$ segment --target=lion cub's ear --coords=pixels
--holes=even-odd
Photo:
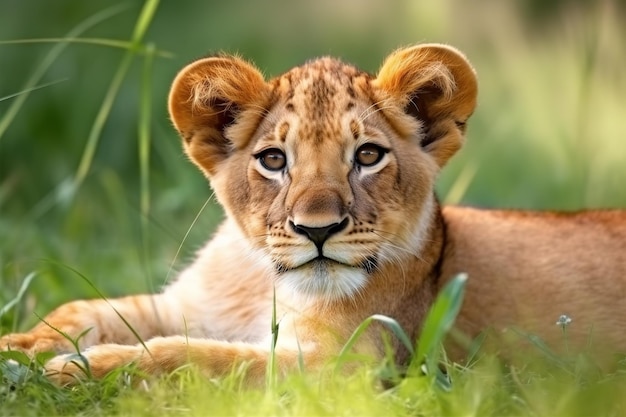
[[[449,46],[434,44],[428,44],[397,50],[385,60],[373,85],[381,90],[385,110],[391,113],[391,119],[403,135],[415,135],[416,130],[421,130],[421,146],[434,157],[439,165],[443,166],[452,155],[461,147],[465,131],[465,124],[476,106],[477,84],[475,72],[465,57],[457,50]],[[399,111],[412,116],[419,121],[420,127],[405,117],[394,117],[393,113]]]
[[[183,139],[185,150],[192,160],[209,176],[214,174],[219,163],[226,159],[234,150],[245,146],[258,123],[269,94],[269,88],[262,75],[255,67],[237,57],[231,56],[216,56],[195,61],[182,69],[173,82],[169,97],[169,113],[174,124]]]

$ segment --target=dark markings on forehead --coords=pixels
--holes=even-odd
[[[312,114],[314,118],[322,119],[325,115],[334,113],[335,108],[335,104],[333,99],[337,92],[336,88],[328,83],[324,78],[318,78],[313,80],[308,90],[308,94],[311,98],[311,100],[307,102],[308,106],[307,113]]]
[[[359,123],[355,120],[353,119],[350,123],[350,129],[354,140],[357,140],[361,134],[361,127]]]
[[[295,112],[294,102],[303,107],[297,109],[302,112],[306,120],[299,128],[298,136],[303,139],[310,138],[321,144],[326,136],[340,135],[340,127],[337,113],[349,111],[356,107],[357,91],[367,87],[371,77],[366,73],[359,70],[338,60],[327,58],[320,58],[293,69],[273,81],[275,97],[282,96],[285,110]],[[360,124],[356,123],[354,127],[349,126],[355,139],[362,134]],[[337,107],[338,101],[336,97],[340,94],[346,94],[347,102],[342,100],[341,108]],[[282,125],[277,132],[280,139],[286,138],[286,134],[282,136]],[[303,101],[297,101],[296,94],[303,95]]]
[[[292,69],[288,72],[279,77],[283,85],[283,93],[287,99],[291,99],[299,84],[305,80],[335,80],[346,84],[346,91],[350,98],[356,99],[356,93],[353,84],[354,79],[362,77],[371,78],[368,74],[338,60],[326,57],[310,61],[303,65]]]
[[[290,127],[288,122],[285,122],[280,125],[278,132],[279,139],[283,144],[286,140],[286,138]]]

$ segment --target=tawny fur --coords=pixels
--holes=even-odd
[[[565,214],[478,210],[458,207],[439,208],[433,189],[438,172],[463,143],[466,123],[476,105],[477,85],[474,70],[462,54],[447,45],[421,45],[392,52],[375,77],[332,58],[316,59],[267,82],[257,69],[239,57],[223,55],[201,59],[184,68],[173,82],[168,108],[187,155],[208,177],[228,217],[193,263],[161,293],[110,300],[75,301],[59,307],[28,333],[4,335],[0,346],[33,354],[40,351],[71,352],[72,346],[52,326],[74,337],[91,328],[79,343],[95,377],[132,362],[149,375],[170,372],[189,362],[209,376],[222,376],[245,363],[249,381],[263,381],[271,345],[271,320],[274,295],[280,324],[275,360],[281,373],[298,367],[301,359],[307,369],[317,369],[338,353],[356,327],[372,314],[384,314],[397,320],[413,339],[419,335],[421,323],[439,288],[460,271],[470,274],[466,297],[457,325],[458,332],[472,338],[485,328],[492,328],[497,340],[507,341],[506,329],[514,325],[537,334],[556,347],[561,336],[554,323],[561,313],[575,318],[569,332],[572,348],[586,344],[590,331],[602,349],[626,349],[621,317],[626,313],[622,300],[626,287],[626,213],[617,210]],[[62,384],[73,383],[83,372],[62,354],[45,365],[50,378]],[[354,348],[375,358],[385,353],[379,327],[371,329]],[[397,341],[393,343],[399,363],[407,361],[407,353]],[[119,316],[123,316],[145,344],[141,343]]]

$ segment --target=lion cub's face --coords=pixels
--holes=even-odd
[[[460,147],[465,123],[475,104],[476,85],[472,69],[462,56],[451,48],[431,45],[400,50],[390,56],[376,78],[331,58],[317,59],[266,83],[254,67],[235,57],[217,57],[196,61],[183,70],[175,80],[170,97],[170,112],[191,157],[209,177],[221,203],[242,229],[252,245],[270,258],[278,280],[303,293],[333,299],[353,295],[370,278],[391,262],[401,262],[406,257],[419,257],[434,210],[433,183],[440,166]]]
[[[372,97],[370,77],[337,61],[325,58],[295,69],[274,82],[275,102],[261,122],[245,152],[249,155],[246,168],[249,196],[245,213],[239,220],[256,245],[264,247],[275,265],[277,277],[301,291],[335,297],[353,293],[363,285],[368,276],[384,263],[419,250],[426,224],[418,222],[425,204],[431,204],[431,185],[437,165],[410,140],[401,140],[391,125],[386,122],[376,99]],[[230,194],[235,190],[225,189]]]

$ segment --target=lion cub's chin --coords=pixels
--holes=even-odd
[[[368,277],[367,271],[360,267],[353,267],[327,259],[322,260],[318,259],[307,263],[297,268],[282,272],[278,276],[279,285],[284,286],[291,290],[308,297],[320,298],[329,302],[353,296],[365,285]]]

